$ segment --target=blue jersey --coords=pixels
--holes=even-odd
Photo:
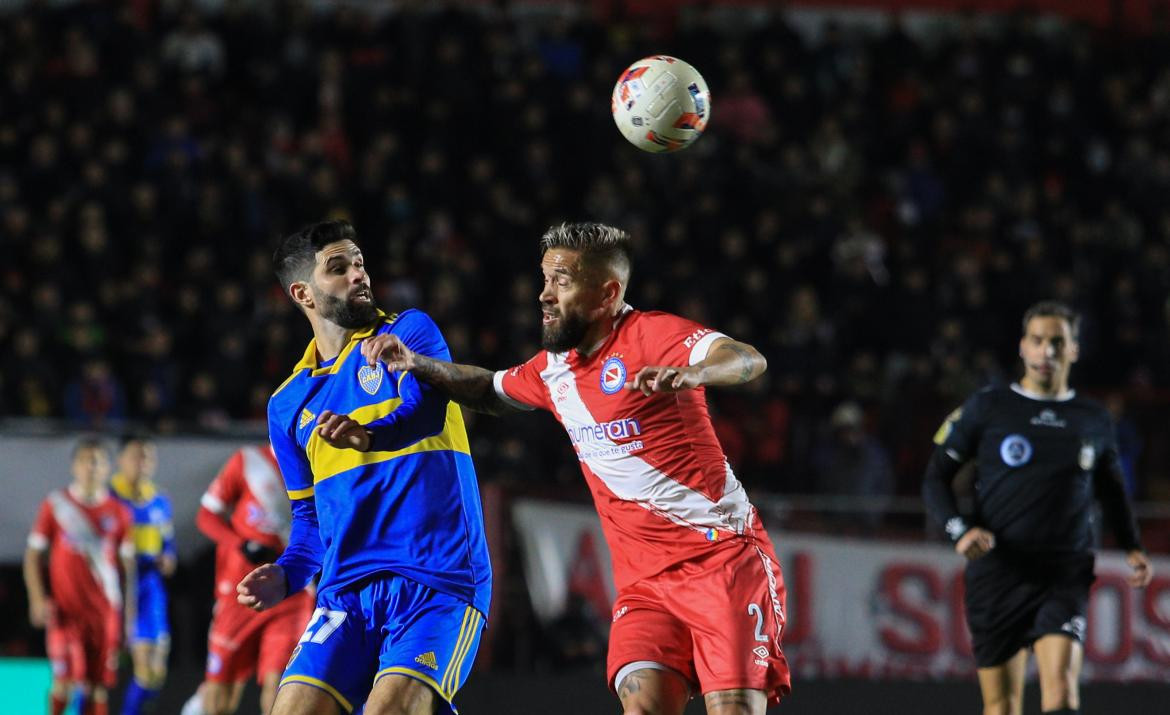
[[[111,478],[111,486],[115,496],[128,507],[132,515],[132,538],[137,558],[137,566],[140,575],[157,570],[157,558],[164,553],[174,555],[175,551],[172,509],[170,499],[151,482],[141,483],[136,491],[120,472]]]
[[[491,573],[478,488],[460,407],[409,373],[388,372],[384,364],[368,367],[359,350],[362,339],[390,331],[419,354],[450,361],[447,345],[434,322],[421,311],[409,310],[395,316],[382,315],[376,324],[355,333],[334,361],[319,365],[315,342],[311,342],[290,378],[273,393],[268,410],[270,438],[293,506],[293,527],[288,547],[277,562],[285,569],[290,593],[302,587],[320,569],[319,594],[329,594],[380,572],[392,572],[463,600],[486,615],[490,599]],[[332,448],[315,431],[319,415],[325,410],[350,415],[373,434],[369,452]]]

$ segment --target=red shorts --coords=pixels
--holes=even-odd
[[[121,643],[121,614],[116,610],[108,610],[103,612],[79,614],[64,612],[54,606],[50,609],[46,632],[47,653],[54,677],[72,682],[82,682],[111,687],[117,683],[118,654]]]
[[[744,688],[765,691],[769,704],[775,704],[791,691],[789,668],[780,644],[785,618],[785,587],[773,548],[762,529],[756,539],[740,539],[717,551],[677,565],[621,590],[614,604],[607,667],[609,686],[616,691],[615,678],[626,665],[642,662],[658,664],[681,674],[701,693]]]
[[[300,591],[271,609],[259,613],[239,604],[234,597],[217,599],[209,634],[208,657],[205,677],[209,682],[223,683],[242,682],[255,673],[258,683],[269,673],[283,673],[291,654],[312,613],[314,601],[308,592]]]

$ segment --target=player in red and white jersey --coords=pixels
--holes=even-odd
[[[121,644],[123,605],[136,603],[133,590],[134,548],[130,541],[131,515],[124,505],[112,496],[107,487],[111,462],[104,447],[98,439],[84,438],[75,446],[72,458],[72,483],[66,489],[51,491],[41,505],[29,537],[24,563],[24,576],[29,598],[29,616],[33,626],[46,628],[47,648],[52,670],[49,713],[58,715],[66,710],[72,689],[77,711],[85,715],[106,715],[108,711],[108,689],[116,684],[118,652]],[[46,590],[46,551],[48,555]]]
[[[408,370],[467,407],[491,413],[537,408],[551,411],[566,429],[594,498],[613,558],[616,589],[607,674],[627,713],[682,713],[691,694],[703,693],[709,714],[759,713],[790,691],[788,666],[780,646],[786,592],[773,548],[756,512],[728,463],[712,427],[705,400],[705,387],[744,384],[764,373],[766,361],[753,347],[686,319],[666,313],[637,311],[624,302],[631,257],[628,235],[612,227],[589,223],[553,226],[542,238],[542,351],[523,364],[502,372],[443,362],[415,354],[390,334],[366,340],[362,352],[368,361],[383,360],[388,370]]]
[[[200,530],[217,544],[215,588],[216,603],[209,635],[209,652],[204,684],[184,712],[214,715],[236,712],[247,678],[254,673],[261,686],[261,708],[264,713],[271,709],[279,679],[312,612],[314,600],[307,590],[292,596],[260,614],[236,602],[236,584],[261,563],[272,563],[285,547],[291,524],[291,513],[285,486],[270,445],[243,447],[232,455],[203,495],[196,522]]]

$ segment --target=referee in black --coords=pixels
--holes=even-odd
[[[1043,713],[1078,713],[1079,706],[1078,680],[1082,662],[1089,590],[1094,578],[1092,505],[1098,498],[1133,571],[1128,580],[1135,589],[1148,585],[1154,573],[1140,543],[1136,524],[1124,491],[1112,421],[1104,407],[1069,389],[1069,371],[1078,356],[1079,316],[1065,304],[1046,300],[1030,307],[1024,315],[1020,352],[1024,367],[1023,379],[1007,388],[987,388],[976,393],[948,418],[935,437],[936,448],[926,471],[923,492],[928,512],[944,529],[967,562],[965,573],[967,619],[972,638],[985,715],[1020,715],[1028,647],[1036,654]],[[974,481],[974,512],[968,519],[960,514],[950,485],[961,467],[972,459],[976,465]]]

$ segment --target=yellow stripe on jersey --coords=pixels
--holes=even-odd
[[[312,339],[289,377],[273,392],[273,397],[280,392],[305,370],[309,370],[311,377],[333,374],[361,339],[371,337],[385,324],[392,324],[398,320],[398,313],[387,315],[379,311],[382,320],[363,330],[351,335],[347,344],[331,365],[325,368],[318,368],[316,340]]]
[[[146,525],[135,525],[132,529],[132,538],[136,552],[145,555],[157,555],[163,551],[164,538],[162,532],[156,525],[150,524]]]
[[[448,402],[443,431],[438,435],[424,439],[400,450],[385,452],[361,452],[350,449],[338,449],[325,442],[314,429],[305,449],[314,477],[314,484],[355,468],[384,462],[404,456],[434,451],[452,451],[470,454],[470,448],[460,408],[456,403]],[[363,425],[391,414],[403,401],[399,398],[392,398],[382,402],[361,407],[350,413],[350,417]]]
[[[311,486],[303,489],[293,490],[288,490],[287,493],[290,500],[298,500],[314,496],[314,487]]]

